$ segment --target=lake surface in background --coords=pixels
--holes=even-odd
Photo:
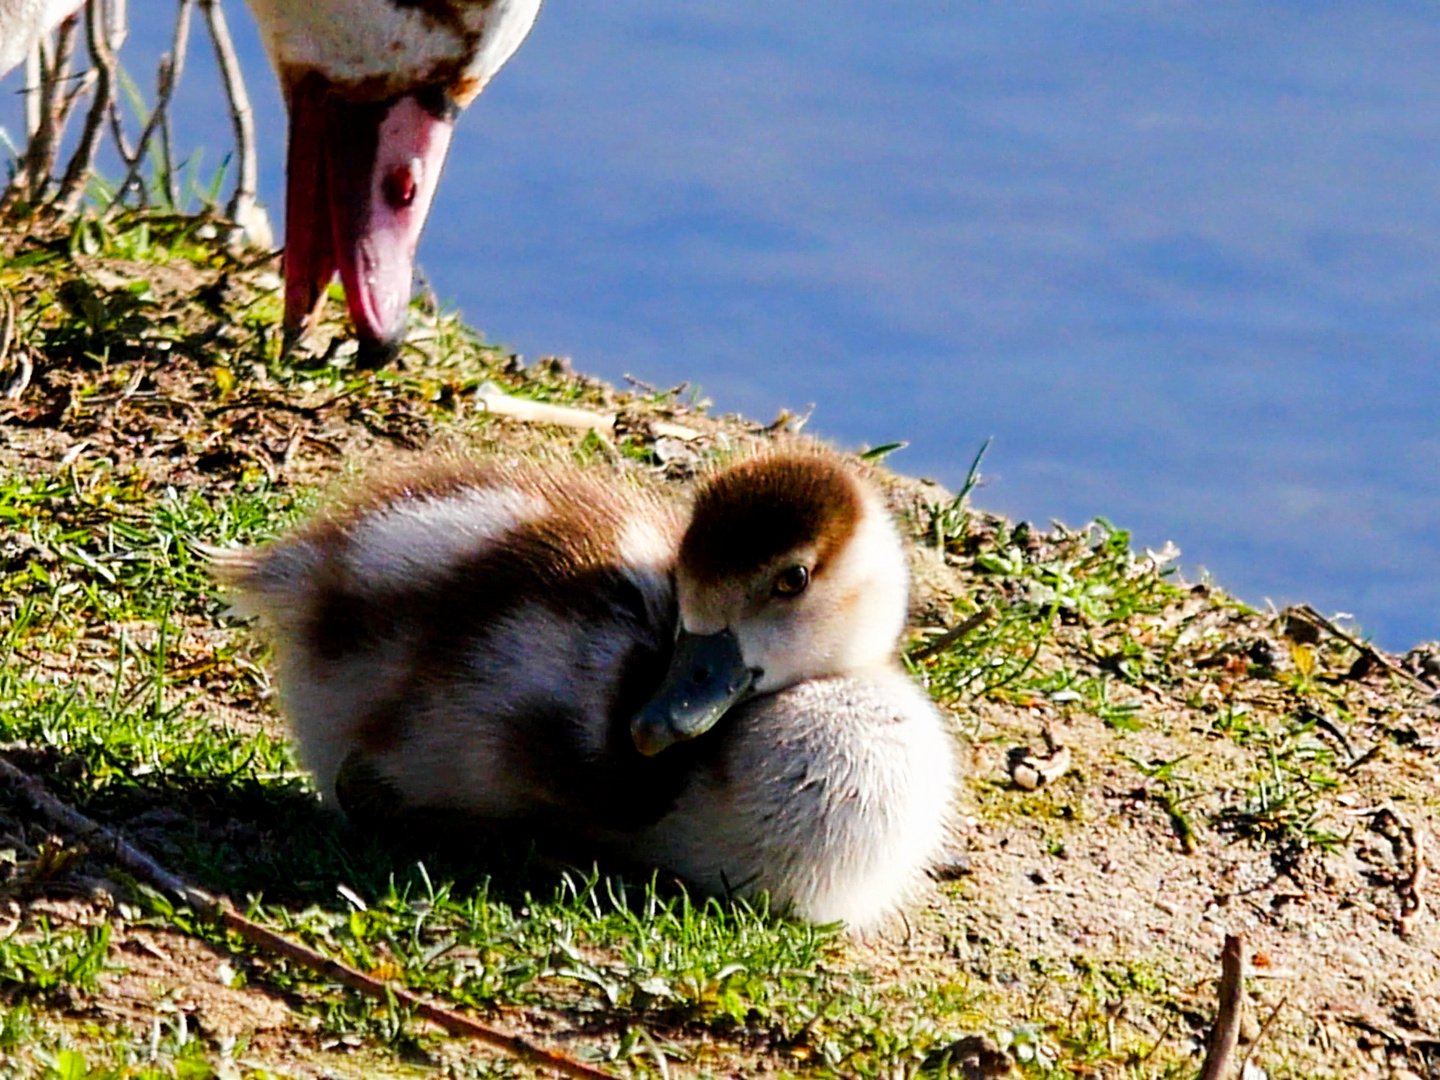
[[[1431,3],[916,3],[549,0],[529,41],[462,121],[419,258],[434,288],[491,337],[531,356],[566,353],[591,374],[700,385],[718,408],[767,419],[782,407],[816,406],[810,429],[850,446],[909,440],[891,465],[956,487],[979,444],[993,435],[979,505],[1033,521],[1109,518],[1152,547],[1175,539],[1188,574],[1207,567],[1219,583],[1255,604],[1303,600],[1352,614],[1385,647],[1440,636],[1440,10]],[[245,9],[227,4],[259,111],[264,198],[280,222],[284,110]],[[199,16],[176,135],[180,147],[209,146],[207,177],[230,138]],[[145,81],[169,35],[170,4],[140,6],[125,61]],[[3,81],[0,125],[19,128],[18,73]]]

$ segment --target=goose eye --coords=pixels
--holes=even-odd
[[[773,594],[782,597],[790,597],[800,594],[807,587],[810,577],[808,569],[802,565],[796,565],[783,570],[776,578],[773,585]]]

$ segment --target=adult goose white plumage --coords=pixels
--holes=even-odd
[[[290,117],[287,169],[285,261],[285,326],[294,334],[310,321],[338,269],[361,348],[360,363],[374,365],[390,357],[403,337],[416,247],[437,187],[458,112],[470,104],[523,42],[538,15],[541,0],[249,0],[286,96]]]
[[[22,62],[44,35],[81,7],[83,0],[0,0],[0,77]]]

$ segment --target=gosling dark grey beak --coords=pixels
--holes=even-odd
[[[697,737],[712,728],[730,708],[746,695],[758,673],[746,667],[736,636],[728,629],[713,634],[695,635],[681,630],[669,670],[660,689],[631,721],[632,738],[642,754],[653,756],[676,743]]]

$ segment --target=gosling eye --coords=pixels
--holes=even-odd
[[[783,570],[776,576],[772,588],[773,595],[780,597],[795,597],[804,591],[810,581],[810,573],[804,565],[794,565]]]

